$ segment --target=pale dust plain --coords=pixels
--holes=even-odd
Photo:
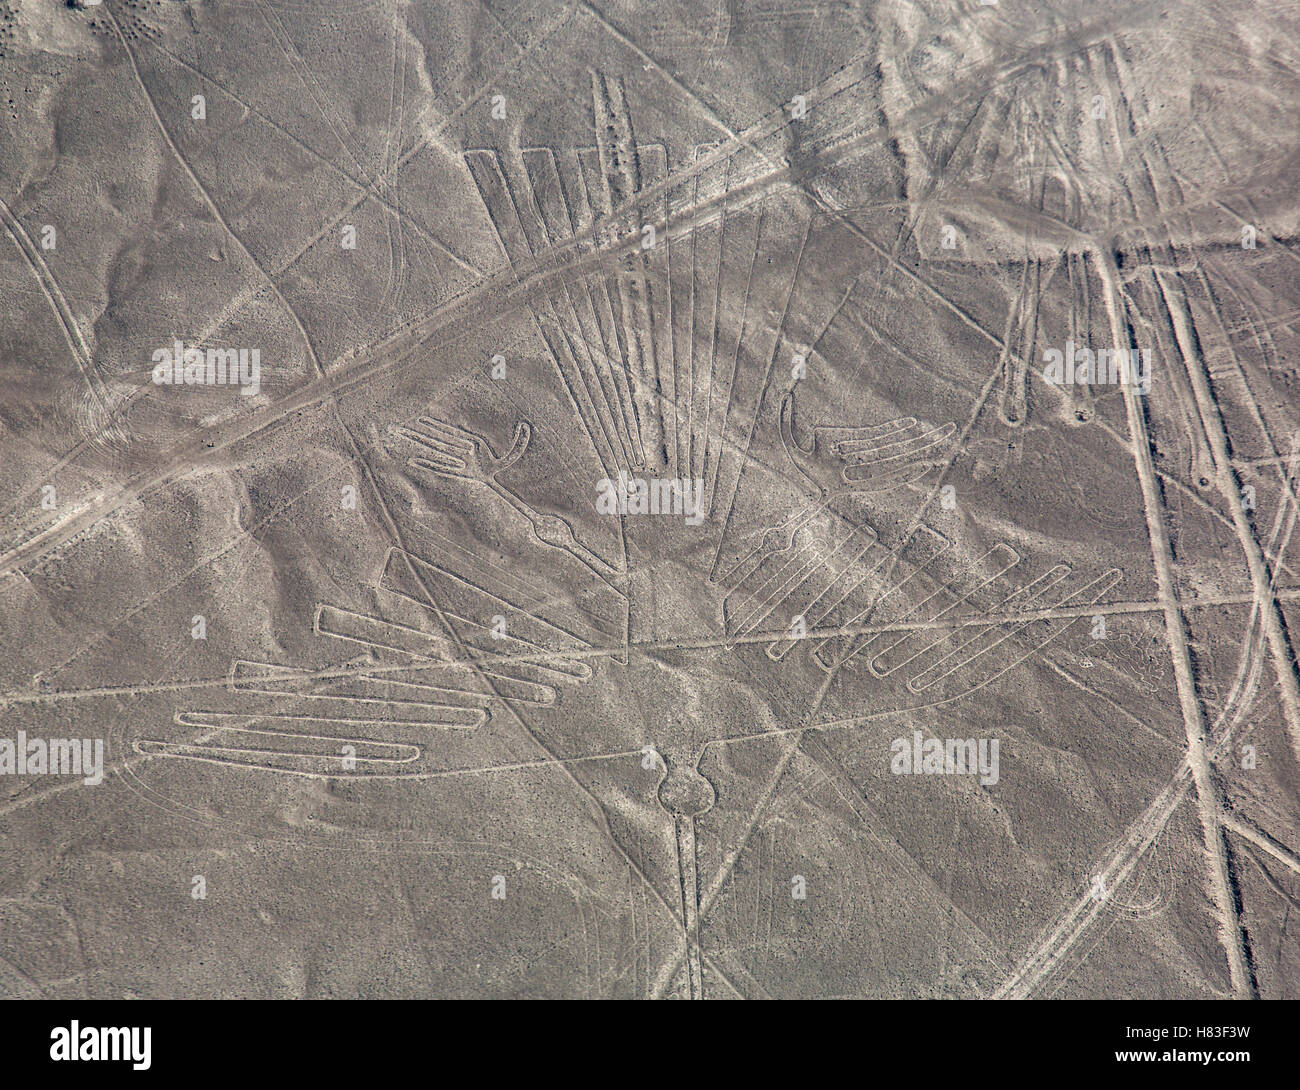
[[[1267,3],[784,2],[108,0],[98,5],[2,0],[0,26],[0,737],[104,739],[106,776],[0,775],[0,994],[8,997],[1295,998],[1300,987],[1300,696],[1290,624],[1297,621],[1297,133],[1300,13]],[[183,346],[260,350],[260,388],[154,383],[155,350]],[[997,740],[997,776],[898,774],[894,741]],[[1146,352],[1151,386],[1045,382],[1049,349]],[[602,513],[601,480],[685,481],[699,513]]]

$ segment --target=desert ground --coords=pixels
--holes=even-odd
[[[11,998],[1300,998],[1300,635],[1300,565],[1291,546],[1300,506],[1300,131],[1300,9],[1262,0],[1153,3],[1134,0],[0,0],[0,996]]]

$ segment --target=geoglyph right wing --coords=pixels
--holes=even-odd
[[[812,429],[812,442],[802,446],[794,434],[794,391],[787,394],[782,404],[780,422],[782,442],[791,460],[810,482],[823,491],[883,491],[917,480],[941,460],[955,431],[955,424],[927,425],[912,417],[899,418],[875,425],[853,427],[847,426],[815,425]]]

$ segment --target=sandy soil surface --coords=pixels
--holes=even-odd
[[[1264,2],[588,0],[0,0],[0,997],[1300,997],[1300,686],[1290,622],[1300,622],[1300,575],[1292,547],[1300,472],[1296,112],[1300,104],[1300,10]]]

